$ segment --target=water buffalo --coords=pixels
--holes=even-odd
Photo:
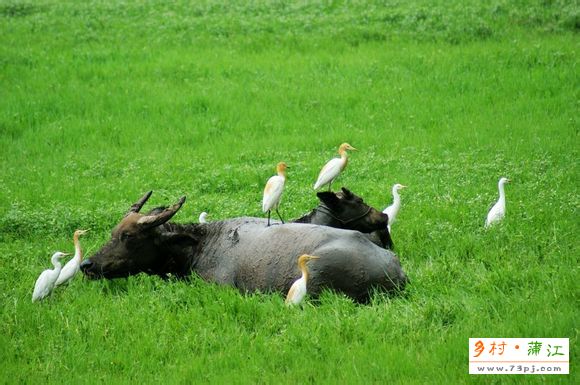
[[[317,296],[323,288],[330,288],[344,293],[359,302],[367,301],[373,288],[385,291],[400,290],[405,286],[407,279],[398,259],[391,251],[379,247],[371,242],[359,232],[309,224],[286,224],[267,227],[265,219],[244,217],[202,224],[180,224],[169,222],[185,202],[184,196],[172,207],[155,209],[146,214],[139,214],[140,210],[150,196],[150,191],[133,205],[117,226],[113,229],[111,239],[100,250],[82,263],[81,268],[86,276],[93,279],[124,277],[142,272],[164,276],[170,274],[183,278],[194,272],[206,280],[234,286],[243,291],[277,291],[286,293],[294,280],[300,276],[296,259],[304,253],[321,257],[310,264],[311,276],[307,287],[311,295]]]
[[[314,209],[309,213],[298,219],[293,221],[295,223],[307,223],[321,225],[350,230],[355,230],[369,234],[365,235],[374,243],[382,247],[393,249],[393,243],[388,228],[388,216],[380,211],[373,208],[364,203],[363,199],[342,186],[342,191],[337,193],[331,192],[318,192],[317,195],[321,202],[318,207]]]

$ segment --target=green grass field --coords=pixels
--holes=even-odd
[[[317,1],[311,2],[245,1],[0,1],[0,382],[37,384],[156,383],[182,384],[373,383],[572,383],[578,369],[579,143],[578,99],[579,5],[574,1]],[[239,216],[260,216],[262,188],[280,160],[291,167],[281,210],[286,218],[297,218],[318,204],[312,186],[320,168],[344,141],[358,148],[334,188],[345,185],[379,210],[391,203],[390,187],[397,182],[410,186],[403,193],[403,207],[392,232],[396,250],[412,282],[401,296],[377,295],[364,307],[330,291],[302,309],[285,309],[282,294],[243,294],[193,278],[189,281],[167,281],[143,275],[110,282],[76,279],[41,303],[30,302],[35,280],[55,250],[72,251],[72,232],[78,227],[92,230],[82,241],[89,255],[101,246],[129,206],[147,190],[155,190],[148,207],[171,203],[184,194],[189,199],[174,220],[192,222],[204,210],[212,221]],[[571,345],[570,376],[473,376],[468,374],[468,337],[567,337]],[[485,214],[497,197],[497,180],[503,175],[513,179],[507,190],[508,217],[490,232],[483,229]]]

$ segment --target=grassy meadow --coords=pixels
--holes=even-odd
[[[135,383],[155,384],[402,383],[573,383],[578,371],[579,148],[578,3],[574,1],[506,0],[354,1],[108,1],[0,0],[0,383],[52,384]],[[410,186],[402,192],[403,207],[392,230],[397,253],[412,282],[401,296],[374,295],[372,303],[363,307],[331,291],[300,309],[286,309],[282,294],[241,293],[199,280],[167,280],[141,275],[114,281],[87,281],[79,277],[41,303],[30,303],[35,280],[55,250],[72,251],[72,234],[78,227],[92,230],[81,241],[89,256],[103,244],[128,207],[146,191],[155,190],[146,208],[172,203],[185,194],[188,200],[174,221],[195,222],[200,211],[208,211],[210,221],[240,216],[261,216],[262,188],[280,160],[290,165],[281,211],[286,218],[297,218],[318,204],[312,186],[322,166],[344,141],[358,149],[333,187],[346,186],[379,210],[391,203],[391,187],[395,182]],[[570,376],[476,376],[467,374],[469,337],[568,337],[571,345]],[[497,197],[497,180],[508,176],[506,221],[487,232],[482,228],[487,211]]]

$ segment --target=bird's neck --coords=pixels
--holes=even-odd
[[[75,253],[74,258],[79,259],[77,260],[82,261],[83,255],[80,243],[79,237],[76,233],[73,238],[75,250]]]
[[[308,269],[306,265],[306,261],[301,261],[299,265],[299,267],[302,273],[302,278],[306,281],[308,280],[309,274]]]
[[[283,177],[285,180],[286,178],[286,172],[282,170],[279,170],[277,173],[277,175]]]
[[[393,200],[393,204],[395,207],[399,207],[401,202],[399,192],[398,194],[398,190],[394,189],[392,190]]]
[[[339,150],[340,158],[342,162],[341,169],[341,171],[345,169],[348,163],[348,158],[346,150]]]
[[[498,187],[499,191],[499,201],[504,203],[505,205],[505,195],[504,184],[500,183]]]
[[[51,258],[51,261],[56,270],[60,270],[62,267],[62,265],[60,261],[60,258],[56,257],[52,257],[54,258]]]

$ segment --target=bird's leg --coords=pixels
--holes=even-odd
[[[279,217],[282,222],[283,225],[285,223],[278,210],[278,208],[276,208],[276,213],[277,213]]]
[[[328,185],[328,192],[331,192],[331,187],[332,181],[330,181]]]
[[[270,218],[271,210],[268,210],[268,218],[267,227],[271,226],[270,225]]]

